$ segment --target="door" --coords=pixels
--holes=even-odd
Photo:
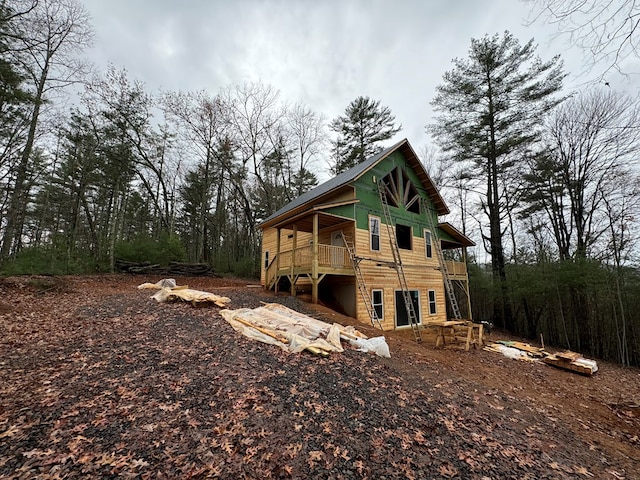
[[[331,267],[339,267],[344,266],[344,254],[342,250],[332,249],[331,254]],[[341,231],[331,233],[331,245],[338,247],[345,247],[343,240]]]
[[[409,320],[404,300],[404,296],[402,290],[397,290],[395,293],[396,327],[409,326]],[[419,294],[418,290],[410,290],[409,293],[411,297],[415,313],[417,318],[417,322],[421,324],[421,318],[419,302]]]

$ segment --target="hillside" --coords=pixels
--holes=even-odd
[[[0,478],[82,478],[86,477],[195,478],[463,478],[468,479],[527,478],[640,478],[640,371],[599,362],[600,371],[591,379],[543,365],[510,360],[493,352],[435,348],[431,342],[414,343],[410,332],[385,333],[391,349],[391,360],[348,350],[325,359],[306,354],[293,355],[241,337],[219,316],[217,307],[192,308],[189,304],[158,304],[135,285],[158,278],[119,276],[17,278],[0,279]],[[356,325],[364,334],[377,335],[374,329],[320,306],[312,306],[290,297],[273,297],[241,280],[184,277],[177,282],[230,297],[232,308],[259,306],[261,301],[276,301],[324,320]],[[491,339],[506,338],[495,331]]]

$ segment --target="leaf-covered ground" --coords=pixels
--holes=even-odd
[[[275,347],[253,342],[236,334],[220,316],[217,307],[193,308],[187,304],[158,304],[134,286],[150,279],[128,276],[13,278],[0,281],[0,478],[331,478],[408,479],[453,478],[475,479],[640,478],[640,421],[632,404],[640,402],[640,371],[600,363],[601,371],[590,379],[538,364],[521,363],[490,352],[435,348],[430,340],[417,345],[406,331],[386,334],[393,358],[385,359],[348,350],[324,359],[305,354],[289,355]],[[277,301],[325,320],[354,324],[371,336],[376,332],[369,326],[290,297],[271,297],[241,281],[189,278],[177,282],[230,297],[232,308],[259,306],[261,301]]]

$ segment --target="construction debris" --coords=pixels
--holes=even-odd
[[[170,302],[179,300],[189,302],[193,305],[205,303],[212,303],[220,307],[226,307],[231,300],[227,297],[218,296],[213,293],[191,289],[187,286],[177,286],[174,279],[163,279],[155,284],[147,283],[143,283],[136,288],[141,289],[158,289],[159,291],[152,296],[157,302]]]
[[[596,361],[584,358],[579,353],[568,351],[552,354],[546,351],[542,348],[536,347],[526,343],[510,341],[499,341],[484,347],[484,350],[500,353],[509,358],[528,361],[540,361],[553,366],[585,375],[590,376],[598,371],[598,367]]]
[[[277,303],[271,303],[254,309],[222,310],[221,315],[235,330],[247,337],[269,344],[276,345],[290,352],[300,352],[306,350],[318,355],[326,356],[331,352],[343,352],[341,340],[347,341],[360,351],[371,352],[383,357],[390,357],[389,348],[384,337],[368,338],[360,332],[351,327],[345,327],[336,323],[331,325],[295,311]]]
[[[598,368],[597,363],[593,360],[587,359],[583,357],[578,353],[568,351],[549,355],[541,360],[545,363],[560,368],[576,372],[581,374],[590,376],[597,372]]]

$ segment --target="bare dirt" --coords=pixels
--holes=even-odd
[[[518,362],[489,351],[436,348],[429,338],[417,345],[409,331],[385,332],[392,354],[391,360],[349,350],[325,359],[306,354],[292,354],[240,337],[221,317],[216,306],[194,308],[184,303],[158,304],[136,285],[159,278],[113,275],[77,277],[16,277],[0,280],[0,478],[273,478],[388,479],[397,478],[530,479],[583,478],[640,479],[640,370],[598,361],[600,372],[589,378],[536,363]],[[232,298],[230,308],[255,307],[273,300],[326,321],[354,325],[370,337],[381,332],[330,310],[287,296],[274,297],[244,280],[205,278],[178,278],[178,283]],[[494,331],[491,340],[512,338]]]

